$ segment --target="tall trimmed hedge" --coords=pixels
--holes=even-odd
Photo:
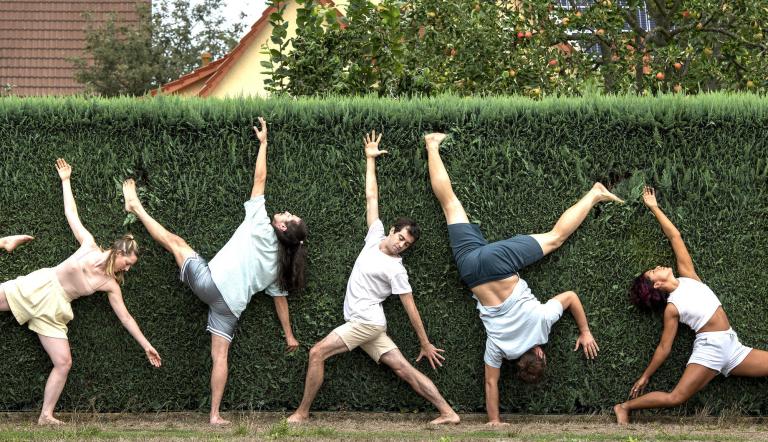
[[[163,358],[162,369],[151,369],[139,347],[119,323],[102,293],[75,302],[69,337],[74,363],[58,409],[86,411],[208,409],[211,340],[205,330],[207,308],[179,280],[172,256],[154,243],[140,223],[131,223],[123,211],[119,183],[125,176],[136,176],[147,211],[209,259],[223,245],[243,218],[242,204],[249,195],[258,144],[250,128],[260,114],[268,119],[270,140],[267,204],[270,213],[287,209],[304,217],[310,228],[310,275],[307,291],[289,298],[292,324],[302,347],[296,354],[284,354],[284,340],[269,296],[257,294],[241,319],[230,356],[230,377],[223,401],[226,409],[282,410],[296,407],[302,396],[308,349],[341,322],[346,281],[365,234],[363,133],[373,128],[384,133],[382,146],[391,152],[378,161],[381,218],[387,223],[400,215],[411,215],[423,225],[423,237],[404,259],[430,340],[446,352],[446,364],[437,372],[417,363],[458,411],[484,410],[483,369],[484,331],[469,292],[460,282],[449,250],[445,221],[429,186],[422,134],[441,130],[453,135],[442,152],[457,193],[473,221],[480,223],[488,240],[545,230],[598,179],[611,185],[628,203],[600,205],[562,248],[521,273],[541,300],[570,289],[579,292],[602,352],[594,363],[571,351],[578,333],[569,313],[555,326],[547,350],[550,367],[544,384],[529,387],[514,379],[514,367],[502,368],[501,403],[506,411],[537,413],[595,412],[622,400],[651,357],[660,336],[661,318],[640,313],[626,302],[628,282],[644,268],[675,262],[667,241],[639,197],[644,181],[657,187],[660,203],[685,237],[700,276],[718,294],[742,343],[764,349],[768,336],[768,272],[767,101],[750,95],[717,95],[699,97],[556,99],[534,102],[517,98],[439,99],[406,101],[369,99],[200,101],[167,98],[142,100],[0,99],[0,209],[0,234],[33,233],[37,240],[11,254],[0,254],[0,281],[61,262],[78,247],[63,215],[60,185],[53,159],[64,156],[74,167],[73,188],[83,222],[103,246],[127,230],[136,235],[143,250],[124,287],[126,305]],[[325,382],[313,408],[329,410],[432,410],[412,389],[358,351],[328,361]],[[38,409],[50,363],[36,336],[6,313],[0,313],[0,410]],[[683,411],[737,409],[751,414],[768,412],[766,380],[718,379],[684,406]],[[669,359],[651,380],[651,389],[671,389],[679,378],[690,353],[693,333],[682,327]],[[408,358],[418,355],[418,341],[396,296],[385,303],[389,332]]]

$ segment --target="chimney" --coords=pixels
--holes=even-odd
[[[206,51],[202,53],[200,57],[201,59],[201,66],[204,67],[208,65],[211,61],[212,58],[212,54]]]

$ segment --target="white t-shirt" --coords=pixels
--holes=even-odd
[[[694,279],[683,277],[678,277],[679,286],[669,294],[667,302],[675,305],[679,314],[679,321],[689,326],[695,332],[702,328],[709,321],[721,304],[718,298],[707,285]]]
[[[353,321],[362,323],[382,326],[386,326],[386,320],[381,303],[392,294],[398,295],[412,292],[408,279],[407,272],[402,263],[402,257],[387,255],[379,249],[379,245],[386,236],[383,224],[378,218],[370,227],[365,240],[365,244],[356,261],[348,281],[344,305],[344,316],[346,321]]]
[[[511,295],[501,304],[497,306],[484,306],[478,302],[477,307],[487,333],[486,348],[483,362],[492,367],[500,369],[503,359],[513,360],[518,358],[532,347],[548,343],[548,336],[552,326],[562,315],[564,306],[558,301],[552,298],[544,305],[536,299],[525,281],[521,278],[516,285]]]
[[[288,294],[276,285],[278,270],[278,240],[266,211],[264,195],[260,195],[244,203],[246,217],[231,238],[209,263],[212,279],[232,313],[239,318],[254,293],[264,290],[271,296],[284,296]]]

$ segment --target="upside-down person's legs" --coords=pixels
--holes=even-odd
[[[188,245],[184,239],[168,231],[148,214],[141,203],[136,192],[135,183],[133,179],[126,179],[123,183],[123,194],[125,202],[125,210],[135,215],[142,223],[155,241],[159,243],[168,251],[172,253],[179,268],[182,268],[185,260],[189,257],[195,255],[195,251]]]
[[[211,399],[210,424],[217,425],[225,425],[231,423],[220,416],[220,405],[226,385],[228,374],[228,351],[230,346],[230,342],[224,338],[218,335],[212,334],[211,349],[212,362],[211,383]]]
[[[13,235],[9,236],[0,238],[0,249],[4,249],[9,253],[19,246],[34,239],[32,236],[26,235]]]
[[[458,424],[460,420],[459,416],[455,412],[439,392],[437,388],[432,381],[408,362],[399,350],[395,349],[389,351],[380,357],[380,362],[390,367],[395,373],[399,377],[408,383],[416,392],[434,405],[440,413],[439,417],[430,422],[432,424]]]
[[[324,361],[335,355],[348,351],[347,346],[336,333],[332,332],[313,346],[310,350],[304,392],[302,400],[298,408],[287,420],[290,423],[299,423],[306,422],[309,418],[309,414],[311,406],[323,382],[324,374]]]
[[[41,343],[49,356],[54,366],[47,380],[44,392],[43,406],[38,420],[38,424],[45,425],[53,424],[54,425],[62,424],[62,422],[53,417],[54,409],[66,382],[68,374],[72,364],[70,348],[69,343],[67,339],[50,337],[38,335]]]
[[[623,203],[622,200],[610,192],[600,183],[595,183],[590,191],[575,204],[566,210],[560,217],[551,231],[544,233],[531,235],[539,244],[542,248],[544,256],[548,254],[560,247],[573,233],[581,224],[594,206],[601,202],[607,201],[611,201]]]
[[[618,424],[623,425],[629,423],[629,419],[631,411],[636,409],[659,408],[664,408],[677,406],[685,402],[696,393],[702,389],[717,376],[718,372],[698,364],[689,364],[686,368],[681,378],[675,388],[670,392],[653,392],[643,395],[631,400],[614,406],[614,410]]]
[[[440,156],[439,149],[441,142],[445,139],[446,135],[441,133],[432,133],[425,136],[425,140],[428,159],[428,167],[430,178],[430,182],[434,193],[440,204],[446,218],[447,224],[467,223],[468,219],[464,209],[457,197],[453,191],[450,178]]]

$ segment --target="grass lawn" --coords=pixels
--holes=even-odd
[[[124,413],[103,414],[63,413],[57,416],[67,423],[62,427],[39,427],[34,424],[37,415],[33,413],[5,413],[0,416],[0,441],[57,441],[62,440],[93,441],[100,440],[123,441],[133,440],[180,441],[203,440],[246,440],[335,441],[339,440],[428,441],[507,440],[556,441],[642,441],[646,440],[675,441],[703,440],[710,441],[741,441],[768,440],[768,421],[761,418],[728,417],[724,418],[696,417],[641,416],[638,422],[622,429],[615,425],[612,416],[504,416],[510,425],[498,428],[489,428],[484,425],[485,416],[480,414],[463,414],[461,425],[446,427],[433,427],[427,424],[432,415],[422,414],[326,412],[314,413],[312,423],[300,426],[289,426],[284,420],[286,414],[257,412],[224,414],[233,424],[223,427],[210,428],[205,413],[179,413],[130,414]]]

